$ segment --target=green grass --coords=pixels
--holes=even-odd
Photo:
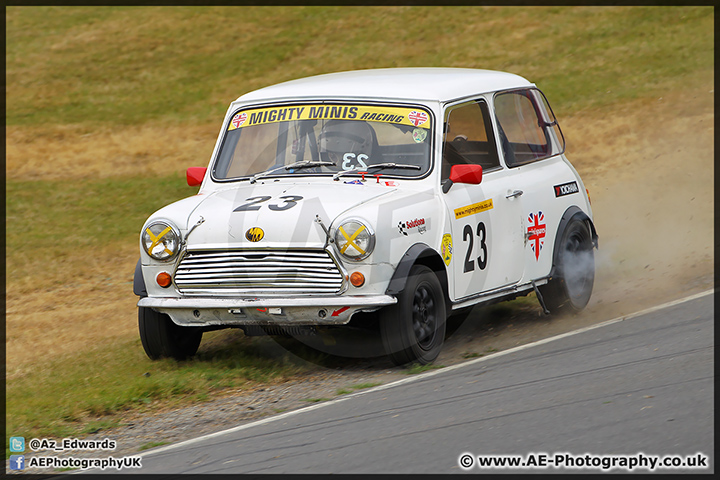
[[[108,345],[73,356],[52,360],[12,381],[7,383],[7,431],[30,438],[60,438],[94,433],[121,425],[120,416],[127,411],[153,412],[160,408],[198,401],[208,392],[214,395],[221,390],[285,379],[307,370],[306,363],[288,354],[280,355],[272,353],[264,344],[273,341],[264,337],[249,338],[235,332],[232,340],[201,349],[194,359],[183,362],[171,360],[150,361],[143,352],[139,339]]]
[[[280,81],[333,71],[379,67],[436,66],[484,68],[510,71],[525,76],[545,90],[556,110],[564,114],[639,98],[656,98],[666,89],[686,88],[713,77],[713,7],[238,7],[10,7],[6,9],[7,125],[71,124],[131,125],[154,121],[171,122],[218,122],[230,101],[245,92]]]
[[[423,373],[431,370],[444,368],[446,366],[435,364],[430,364],[422,365],[417,363],[413,363],[405,368],[405,373],[409,375],[413,375]]]
[[[105,258],[112,260],[117,251],[127,251],[130,246],[139,258],[138,245],[139,232],[145,219],[154,211],[175,200],[195,194],[198,188],[189,188],[178,174],[162,178],[115,178],[100,180],[84,180],[76,186],[68,185],[69,181],[6,181],[6,246],[7,250],[6,265],[8,278],[17,280],[25,276],[34,277],[41,271],[56,284],[66,284],[70,281],[65,275],[69,268],[79,268],[78,260],[96,261]],[[133,272],[127,272],[129,279]]]
[[[354,385],[344,388],[336,390],[337,395],[342,395],[346,394],[353,393],[358,390],[371,388],[382,384],[380,383],[373,383],[369,382],[367,383],[363,383]]]
[[[188,187],[180,176],[176,174],[165,177],[114,178],[98,180],[84,180],[75,185],[66,180],[60,181],[43,180],[37,181],[6,181],[6,219],[9,225],[7,247],[13,249],[24,246],[35,251],[45,247],[61,233],[68,234],[71,242],[78,242],[67,246],[57,241],[57,247],[73,249],[78,247],[105,244],[109,241],[127,242],[129,234],[138,235],[143,222],[152,212],[173,201],[197,193],[197,188]]]
[[[139,447],[140,452],[141,451],[148,450],[154,448],[168,444],[168,442],[160,441],[153,441],[155,442],[150,442],[143,445]]]

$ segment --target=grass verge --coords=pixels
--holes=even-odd
[[[139,339],[124,341],[60,359],[52,359],[27,371],[7,384],[7,433],[32,438],[59,438],[92,434],[121,424],[125,412],[154,412],[191,403],[206,401],[222,391],[247,388],[283,380],[312,368],[304,361],[272,346],[272,340],[262,337],[245,338],[239,331],[213,332],[218,336],[224,334],[220,341],[204,345],[194,359],[182,362],[171,360],[150,361],[144,354]]]
[[[110,259],[126,245],[137,249],[139,233],[144,221],[152,212],[173,201],[194,194],[197,190],[187,186],[178,173],[172,176],[158,177],[113,178],[78,182],[77,186],[71,182],[60,180],[6,181],[6,221],[8,226],[6,234],[8,288],[12,290],[20,284],[35,289],[39,280],[44,285],[66,285],[73,276],[85,276],[89,264]],[[44,277],[38,279],[37,274],[41,270]]]
[[[539,83],[563,117],[588,107],[596,107],[646,96],[656,97],[669,88],[686,88],[695,82],[700,71],[713,74],[713,7],[424,7],[418,6],[358,7],[7,7],[6,11],[7,125],[46,125],[50,117],[55,124],[134,125],[154,121],[215,123],[231,100],[248,91],[294,78],[343,70],[385,67],[430,66],[470,67],[511,71]]]
[[[444,365],[432,364],[423,365],[416,363],[414,363],[405,368],[405,373],[409,375],[414,375],[426,372],[431,370],[440,369],[445,367]]]
[[[381,385],[381,383],[375,383],[369,382],[367,383],[363,383],[354,385],[344,388],[337,390],[337,395],[342,395],[352,393],[359,390],[366,389]]]
[[[139,447],[139,450],[142,451],[147,450],[158,447],[168,444],[168,442],[159,441],[157,442],[150,442],[143,445]]]

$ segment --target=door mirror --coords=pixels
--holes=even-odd
[[[207,167],[191,167],[187,169],[186,175],[188,186],[197,186],[201,185],[207,170]]]
[[[450,180],[454,183],[476,184],[480,184],[482,180],[482,172],[483,170],[481,165],[471,164],[460,164],[451,166]]]
[[[482,166],[474,164],[457,164],[452,166],[449,178],[444,183],[442,187],[443,193],[447,193],[454,183],[474,184],[475,185],[480,184],[482,180]]]

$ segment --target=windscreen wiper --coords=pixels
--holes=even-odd
[[[283,169],[288,170],[294,169],[297,170],[305,168],[309,168],[321,166],[336,166],[335,162],[325,161],[300,161],[296,162],[259,173],[250,178],[250,183],[254,183],[260,178],[270,175],[275,172]]]
[[[405,164],[387,163],[381,163],[379,164],[369,165],[368,170],[372,168],[382,169],[389,168],[406,168],[419,170],[423,167],[416,165]],[[349,174],[360,174],[361,172],[357,170],[348,170],[339,172],[332,177],[333,180],[338,180],[342,176]]]

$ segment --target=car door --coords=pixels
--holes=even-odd
[[[450,269],[454,280],[450,295],[457,301],[480,293],[516,283],[523,275],[523,233],[522,210],[513,183],[513,175],[500,164],[498,153],[487,102],[483,98],[452,105],[446,107],[441,176],[444,183],[449,178],[453,165],[481,165],[483,170],[482,179],[479,184],[455,183],[443,194],[451,227],[454,254]]]
[[[539,279],[548,275],[552,266],[554,242],[560,220],[564,212],[580,194],[580,185],[576,173],[562,155],[564,151],[564,140],[556,120],[544,96],[535,87],[499,93],[494,97],[494,108],[500,140],[502,154],[513,183],[522,193],[517,204],[521,209],[520,213],[523,219],[525,277],[527,281]]]

